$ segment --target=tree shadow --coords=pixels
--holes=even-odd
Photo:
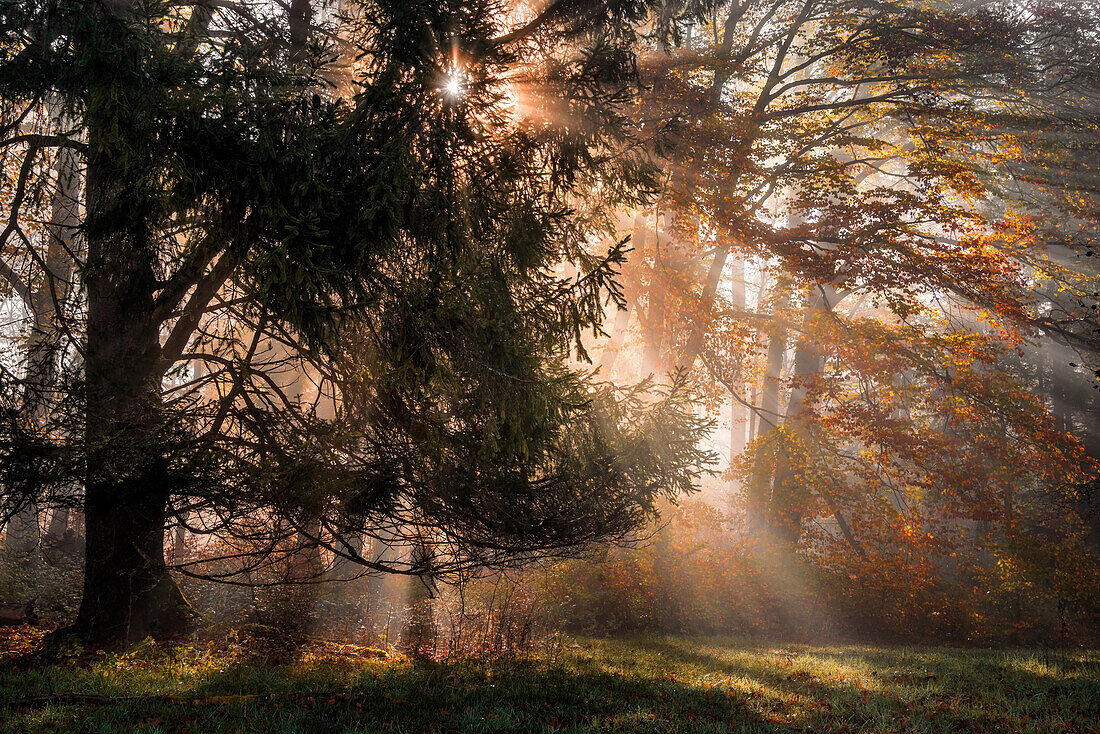
[[[916,731],[923,732],[1088,730],[1100,715],[1100,661],[1071,656],[1044,661],[1040,654],[900,648],[790,646],[694,639],[644,638],[597,643],[554,660],[472,660],[448,663],[375,663],[340,659],[303,663],[243,659],[170,687],[173,696],[106,706],[59,706],[14,717],[6,730],[22,732],[84,730],[110,731],[417,732],[697,732]],[[97,693],[129,694],[125,675],[93,685]]]
[[[980,731],[1057,730],[1087,730],[1100,720],[1100,658],[1090,654],[1041,650],[982,650],[939,648],[879,648],[861,645],[820,647],[803,644],[788,646],[714,640],[711,646],[697,639],[642,638],[629,641],[633,648],[651,652],[672,663],[703,669],[727,676],[730,680],[755,681],[779,699],[796,701],[804,709],[798,723],[817,731],[841,719],[858,730]]]

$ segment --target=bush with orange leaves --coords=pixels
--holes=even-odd
[[[665,507],[663,523],[628,545],[605,547],[599,555],[560,564],[539,577],[540,592],[552,618],[571,631],[599,634],[631,632],[682,632],[809,640],[861,639],[979,644],[1014,643],[1070,644],[1097,641],[1100,567],[1086,549],[1038,541],[1025,533],[1004,537],[998,544],[944,545],[932,534],[915,532],[868,545],[865,559],[842,548],[806,543],[794,551],[748,539],[717,509],[694,499]]]

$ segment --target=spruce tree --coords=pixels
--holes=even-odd
[[[652,516],[657,498],[688,490],[707,457],[695,444],[706,425],[694,415],[682,377],[657,391],[599,385],[584,368],[583,334],[599,332],[606,306],[623,301],[615,277],[629,243],[600,245],[613,206],[639,204],[655,192],[656,170],[630,135],[621,112],[636,92],[631,44],[645,4],[555,3],[530,22],[516,21],[498,1],[263,4],[110,0],[94,3],[3,1],[0,5],[0,91],[7,219],[2,245],[5,278],[14,290],[32,283],[55,284],[58,347],[46,384],[16,356],[4,365],[0,464],[6,508],[49,507],[81,497],[86,526],[85,589],[74,631],[99,644],[170,635],[187,628],[192,615],[164,559],[165,528],[177,523],[217,539],[240,571],[264,567],[309,547],[377,571],[419,574],[430,557],[433,575],[575,552],[591,542],[619,537]],[[60,152],[79,156],[84,191],[71,273],[50,269],[33,214]],[[417,551],[378,559],[362,553],[370,535]],[[29,385],[50,400],[27,422],[23,403]],[[65,115],[44,115],[46,101],[63,106]],[[180,571],[203,575],[210,559]]]

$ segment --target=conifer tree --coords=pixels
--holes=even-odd
[[[167,635],[186,629],[191,614],[164,559],[165,528],[178,523],[212,537],[238,574],[271,565],[307,546],[371,570],[423,575],[425,557],[436,574],[573,552],[594,541],[616,538],[653,515],[656,499],[689,489],[707,457],[695,444],[706,424],[694,415],[682,376],[657,392],[603,386],[566,362],[585,356],[580,336],[600,329],[605,304],[623,300],[615,277],[628,243],[603,245],[610,206],[636,206],[654,193],[656,171],[628,133],[621,112],[636,92],[631,44],[646,5],[560,2],[527,19],[495,0],[263,4],[110,0],[94,3],[0,2],[0,93],[4,178],[3,273],[12,289],[54,283],[58,347],[50,370],[33,372],[24,357],[4,363],[0,465],[7,508],[58,506],[81,494],[86,530],[84,593],[74,631],[101,644]],[[71,270],[51,266],[35,224],[35,207],[52,182],[51,162],[78,156],[83,193]],[[425,552],[366,557],[364,535]],[[51,398],[25,421],[26,387]],[[178,570],[203,576],[212,566],[208,558]],[[45,115],[46,100],[60,104],[65,115]]]

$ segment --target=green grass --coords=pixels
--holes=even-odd
[[[0,713],[0,732],[360,732],[731,732],[958,732],[963,731],[1100,732],[1100,655],[1096,652],[1018,652],[858,646],[788,646],[714,638],[649,637],[610,641],[580,640],[556,654],[526,659],[414,665],[404,660],[373,661],[331,650],[278,661],[249,654],[249,644],[163,648],[147,644],[128,654],[104,654],[38,667],[0,668],[0,697],[6,700],[51,693],[78,693],[125,697],[126,701],[92,704],[58,703]]]

